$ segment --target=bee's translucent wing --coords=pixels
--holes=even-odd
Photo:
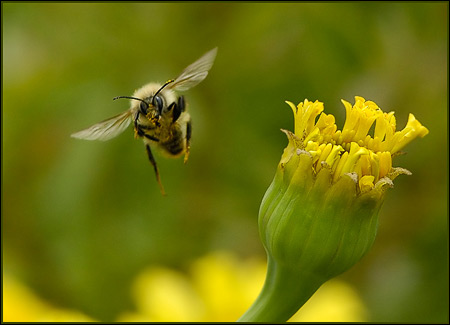
[[[217,48],[214,48],[205,54],[199,59],[190,65],[176,78],[174,82],[168,85],[167,87],[178,91],[184,91],[196,85],[205,79],[208,73],[214,62],[217,52]]]
[[[105,141],[115,137],[124,131],[129,125],[131,121],[131,110],[127,110],[127,111],[108,119],[98,123],[88,128],[78,132],[71,135],[71,137],[88,140],[98,140]]]

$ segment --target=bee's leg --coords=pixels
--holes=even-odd
[[[171,104],[168,108],[169,110],[172,109],[173,109],[172,118],[173,118],[173,122],[177,121],[181,114],[185,109],[185,103],[183,95],[178,98],[178,104],[175,103],[175,102]]]
[[[178,99],[178,105],[181,112],[184,112],[185,110],[185,103],[184,96],[180,96]]]
[[[175,102],[173,102],[168,106],[167,110],[170,111],[172,110],[172,122],[174,122],[179,118],[180,114],[178,111],[177,106]]]
[[[138,111],[134,120],[134,126],[135,134],[135,138],[139,138],[137,137],[142,136],[143,133],[138,126],[138,123],[137,122],[139,118],[140,114],[140,112]]]
[[[170,105],[173,106],[173,110],[172,114],[173,122],[177,121],[181,114],[181,110],[179,104],[178,106],[175,102]]]
[[[139,135],[146,137],[144,138],[146,138],[156,142],[159,142],[159,139],[157,138],[142,132],[139,128],[140,133],[141,132],[143,133]]]
[[[147,143],[146,148],[146,149],[148,156],[148,157],[154,169],[157,181],[162,195],[166,195],[162,184],[161,181],[157,165],[152,153],[149,145]]]
[[[138,127],[135,130],[135,138],[143,137],[143,136],[147,137],[147,136],[142,130],[140,126],[136,126]],[[152,138],[151,138],[152,140],[154,139]]]
[[[186,125],[186,147],[185,152],[184,163],[186,163],[189,157],[190,149],[190,144],[191,134],[192,128],[191,121],[188,121]]]

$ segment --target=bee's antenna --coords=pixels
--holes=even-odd
[[[153,96],[152,103],[153,106],[155,106],[154,104],[154,100],[157,95],[168,85],[171,83],[172,83],[176,80],[175,79],[171,79],[167,81]]]
[[[138,100],[145,103],[147,105],[148,105],[143,99],[127,96],[116,96],[118,97],[114,97],[113,100],[116,100],[122,98],[131,99]]]

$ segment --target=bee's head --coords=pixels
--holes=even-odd
[[[162,115],[164,106],[164,98],[160,94],[163,89],[175,80],[171,79],[165,83],[157,90],[155,94],[144,99],[135,97],[127,96],[119,96],[114,98],[114,100],[121,98],[125,98],[132,99],[140,101],[139,108],[140,113],[147,116],[150,112],[153,117],[159,118],[160,115]]]

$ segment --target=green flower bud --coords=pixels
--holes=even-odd
[[[279,322],[288,320],[314,293],[324,282],[348,270],[366,254],[374,242],[378,224],[378,214],[387,188],[393,186],[392,180],[400,174],[410,174],[406,169],[392,167],[392,155],[415,137],[427,135],[428,131],[411,115],[405,130],[395,132],[395,119],[392,113],[385,113],[374,103],[357,96],[353,107],[345,101],[347,119],[342,131],[336,131],[334,116],[323,114],[323,103],[305,101],[296,107],[289,101],[295,117],[295,134],[285,130],[289,142],[281,158],[276,174],[261,203],[258,220],[260,236],[268,256],[268,267],[265,284],[257,300],[239,321]],[[374,137],[366,134],[376,120]]]

